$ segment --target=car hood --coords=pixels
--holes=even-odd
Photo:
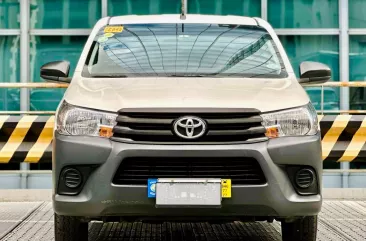
[[[73,105],[95,109],[115,112],[123,108],[211,108],[256,108],[263,112],[289,108],[304,105],[308,103],[309,99],[303,88],[299,85],[295,79],[288,78],[284,79],[264,79],[232,78],[204,78],[200,77],[154,78],[150,77],[146,78],[82,78],[74,78],[65,94],[65,99],[68,103]]]

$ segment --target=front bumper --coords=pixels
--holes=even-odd
[[[60,215],[81,216],[96,218],[104,216],[165,217],[227,217],[260,216],[283,217],[308,216],[315,215],[320,212],[322,200],[321,193],[316,195],[304,196],[297,194],[285,170],[285,165],[302,165],[311,166],[316,172],[319,187],[323,186],[321,182],[322,168],[320,136],[290,137],[274,139],[269,141],[251,144],[227,145],[148,145],[113,142],[107,139],[91,137],[65,136],[55,133],[53,159],[53,203],[55,212]],[[209,208],[205,209],[189,208],[156,208],[154,200],[147,197],[147,186],[129,186],[112,184],[113,176],[124,158],[133,156],[160,157],[253,157],[257,159],[268,182],[264,185],[252,186],[241,185],[232,187],[232,199],[223,199],[221,208]],[[70,165],[96,165],[97,167],[90,175],[80,193],[75,196],[70,196],[57,194],[58,181],[62,168]]]

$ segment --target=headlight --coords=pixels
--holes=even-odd
[[[270,113],[262,114],[263,121],[262,124],[266,127],[267,131],[266,135],[270,138],[280,137],[287,136],[294,136],[315,135],[318,131],[318,123],[317,114],[313,106],[309,103],[308,105],[297,108],[286,110]]]
[[[95,111],[74,106],[63,102],[58,111],[57,118],[57,129],[58,133],[65,135],[95,136],[108,137],[112,136],[112,129],[116,124],[116,120],[117,114]]]

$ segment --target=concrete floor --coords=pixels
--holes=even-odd
[[[220,224],[196,223],[168,223],[156,224],[136,222],[137,223],[109,223],[105,224],[97,222],[89,224],[89,240],[96,240],[100,241],[105,240],[151,240],[177,241],[184,240],[216,241],[227,240],[234,241],[238,240],[255,241],[260,240],[264,241],[281,240],[280,225],[277,221],[271,224],[265,222],[251,223],[243,223],[239,222]],[[54,240],[52,203],[48,202],[2,202],[0,205],[0,239],[5,241],[29,241]],[[323,208],[319,216],[318,235],[318,240],[366,240],[366,201],[333,201],[324,201]]]

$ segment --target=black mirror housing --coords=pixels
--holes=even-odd
[[[299,83],[302,84],[319,84],[327,82],[331,77],[331,69],[326,65],[321,63],[315,62],[305,61],[300,64],[300,76]]]
[[[66,61],[54,61],[43,65],[40,70],[40,76],[47,81],[53,81],[64,82],[69,83],[72,79],[68,77],[70,68],[70,62]]]

